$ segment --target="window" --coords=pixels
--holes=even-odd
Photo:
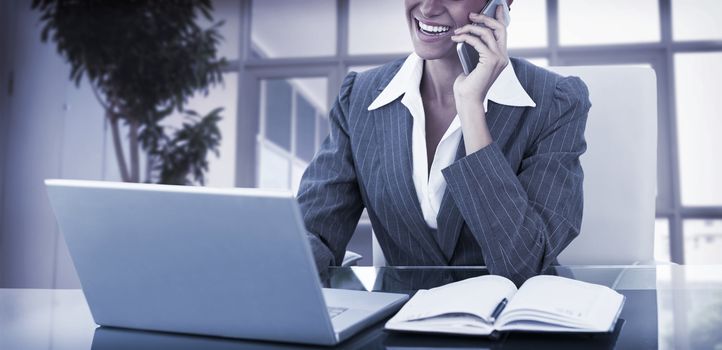
[[[296,152],[301,159],[307,162],[310,161],[314,154],[316,149],[315,132],[316,134],[316,123],[317,113],[313,106],[304,98],[297,98],[296,109],[297,122],[296,127],[295,145]]]
[[[265,130],[264,134],[265,138],[274,143],[283,149],[290,152],[291,148],[291,134],[292,88],[284,79],[270,79],[265,81],[265,110],[264,114],[265,118]]]
[[[719,97],[719,79],[722,75],[722,52],[716,53],[686,53],[676,54],[674,58],[676,99],[679,147],[679,168],[681,180],[681,199],[683,205],[698,206],[706,205],[722,206],[722,164],[719,152],[722,148],[722,140],[719,136],[722,132],[722,101]]]
[[[219,123],[219,127],[221,131],[221,139],[218,158],[214,155],[209,156],[208,161],[209,168],[206,180],[207,185],[213,187],[234,187],[235,183],[236,136],[237,96],[238,77],[237,73],[225,73],[223,76],[224,84],[211,89],[208,96],[204,98],[197,96],[189,102],[189,107],[201,113],[207,113],[218,107],[222,107],[221,118]]]
[[[252,2],[251,17],[252,44],[269,58],[323,56],[335,55],[336,47],[336,0],[305,0],[301,2],[278,0],[261,0]]]
[[[235,183],[236,148],[237,100],[238,74],[233,72],[223,73],[223,83],[210,88],[208,94],[196,93],[189,101],[185,108],[196,112],[204,116],[215,108],[222,107],[223,109],[220,114],[221,119],[218,125],[221,132],[221,142],[219,146],[219,155],[209,154],[207,158],[209,167],[205,179],[205,185],[212,187],[234,187]],[[175,112],[163,121],[163,125],[173,128],[180,128],[185,120],[181,113]]]
[[[720,18],[722,18],[722,1],[716,0],[696,0],[692,1],[686,0],[672,0],[673,27],[673,36],[675,40],[718,40],[722,39],[722,27],[720,24]]]
[[[722,234],[722,220],[705,220],[693,219],[684,221],[685,256],[687,257],[686,263],[691,264],[722,264]]]
[[[219,56],[224,57],[229,60],[234,60],[239,58],[239,39],[241,35],[240,30],[240,2],[235,0],[217,0],[212,3],[214,12],[213,17],[215,22],[224,21],[219,30],[224,39],[221,43],[218,52]],[[211,24],[201,19],[204,28]]]
[[[659,218],[655,220],[654,235],[655,233],[654,244],[654,260],[662,262],[669,262],[670,260],[669,226],[669,220],[665,218]]]
[[[356,54],[410,53],[413,49],[410,39],[408,25],[404,9],[404,2],[399,0],[394,1],[384,0],[350,0],[349,20],[349,54]]]
[[[608,0],[604,1],[594,0],[559,0],[559,42],[563,45],[581,45],[656,42],[660,41],[660,28],[658,0]]]
[[[510,8],[510,13],[511,21],[508,30],[508,48],[546,47],[548,44],[547,21],[546,3],[543,1],[526,1],[513,4]]]
[[[327,128],[323,129],[320,125],[329,124],[324,116],[327,112],[326,104],[327,86],[327,78],[294,78],[292,79],[265,79],[261,81],[260,105],[264,107],[260,111],[260,131],[257,137],[258,170],[257,175],[259,187],[288,189],[296,192],[303,172],[317,150],[320,143],[319,138],[328,133]]]

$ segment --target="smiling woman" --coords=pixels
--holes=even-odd
[[[508,57],[505,6],[495,6],[494,18],[478,14],[488,3],[482,0],[405,0],[405,12],[414,52],[407,57],[361,73],[351,72],[344,81],[330,114],[330,134],[304,173],[298,194],[299,201],[318,267],[323,270],[328,264],[339,264],[363,209],[367,209],[374,230],[388,263],[392,265],[487,265],[490,271],[520,283],[556,262],[556,257],[579,232],[582,214],[582,171],[578,157],[586,150],[584,131],[590,105],[587,88],[579,78],[560,76],[533,65],[526,60]],[[468,44],[479,55],[470,74],[464,74],[457,52],[457,44]]]

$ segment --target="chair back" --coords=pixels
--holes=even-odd
[[[584,206],[581,232],[558,257],[560,263],[567,265],[594,264],[630,264],[654,261],[654,231],[657,183],[657,92],[656,77],[653,68],[634,66],[590,66],[586,67],[551,67],[553,71],[566,76],[572,75],[580,77],[588,87],[592,104],[589,113],[585,135],[588,149],[580,158],[584,174]]]

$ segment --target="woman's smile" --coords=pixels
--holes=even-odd
[[[423,21],[415,17],[416,26],[417,30],[420,39],[427,42],[432,41],[438,40],[443,37],[449,36],[452,32],[452,27],[450,26],[427,21]]]
[[[414,18],[415,25],[416,31],[416,35],[419,40],[425,43],[430,43],[448,40],[450,41],[449,37],[453,34],[453,26],[443,25],[436,23],[427,21],[423,21],[417,18]]]
[[[426,60],[435,60],[456,55],[456,44],[451,38],[455,30],[469,23],[469,13],[478,12],[486,2],[485,0],[469,0],[465,1],[447,0],[405,0],[406,19],[416,54]]]

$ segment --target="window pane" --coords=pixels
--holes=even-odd
[[[236,147],[237,93],[237,73],[227,73],[223,75],[224,82],[223,86],[217,86],[211,89],[208,96],[196,96],[189,101],[188,107],[204,115],[218,107],[223,107],[223,111],[220,114],[222,118],[219,123],[219,127],[221,131],[221,140],[218,157],[212,154],[208,155],[208,163],[209,167],[206,178],[206,185],[213,187],[235,187],[235,181]]]
[[[237,96],[237,73],[223,73],[223,84],[210,87],[207,95],[198,92],[190,98],[183,109],[195,111],[203,117],[215,109],[220,107],[224,109],[220,112],[221,119],[218,124],[221,134],[221,141],[219,147],[219,157],[212,153],[207,154],[208,170],[205,174],[205,185],[212,187],[235,187],[236,144]],[[181,129],[188,120],[184,114],[174,111],[171,115],[161,121],[162,126],[175,130]],[[115,161],[114,154],[111,159]]]
[[[654,257],[655,261],[664,262],[669,262],[670,260],[669,226],[669,220],[665,218],[657,218],[655,221],[655,228],[654,235],[655,233],[654,246]]]
[[[292,166],[291,185],[291,189],[294,194],[297,194],[300,186],[300,182],[303,174],[306,168],[307,168],[307,164],[301,163],[294,163]]]
[[[261,0],[252,2],[252,42],[256,53],[263,57],[273,58],[286,57],[328,56],[336,53],[336,0],[307,0],[301,1],[279,0]]]
[[[264,124],[265,128],[265,137],[283,148],[290,151],[291,147],[290,142],[291,132],[290,134],[291,122],[291,106],[292,90],[290,85],[284,79],[270,79],[265,81],[266,90],[265,93],[265,120]]]
[[[219,29],[223,39],[220,44],[218,55],[230,59],[237,59],[239,55],[240,25],[240,2],[236,0],[214,0],[212,4],[213,8],[213,16],[214,22],[223,21],[225,22]]]
[[[315,120],[317,115],[327,115],[329,109],[328,94],[328,79],[325,77],[317,78],[294,78],[288,80],[292,88],[296,94],[296,112],[294,124],[296,132],[295,155],[298,158],[309,162],[315,153],[315,138],[316,122]]]
[[[510,14],[511,20],[508,30],[508,48],[537,47],[546,47],[548,43],[547,26],[546,1],[540,1],[520,1],[512,5]]]
[[[679,156],[681,184],[681,199],[683,205],[722,205],[722,185],[719,181],[722,177],[722,164],[719,160],[719,150],[722,150],[722,140],[719,136],[722,132],[722,101],[719,97],[719,77],[722,77],[722,53],[691,53],[675,55],[676,106],[679,146]]]
[[[295,150],[297,157],[306,161],[310,161],[314,155],[315,149],[316,110],[314,108],[301,94],[297,94],[296,103],[296,114],[297,118],[296,127],[296,148]]]
[[[559,32],[561,45],[578,45],[656,42],[660,41],[660,30],[658,0],[608,0],[604,1],[594,0],[559,0]]]
[[[258,137],[259,151],[259,156],[257,165],[259,184],[264,187],[280,187],[294,190],[307,162],[311,160],[315,153],[317,138],[317,116],[328,114],[328,77],[309,77],[311,78],[266,79],[262,80],[261,85],[262,91],[260,105],[263,107],[260,112],[260,132]],[[282,178],[278,179],[269,179],[274,176]]]
[[[716,0],[672,0],[673,34],[674,40],[717,40],[722,39],[722,25],[719,24],[722,17],[722,1]]]
[[[298,78],[288,79],[291,85],[295,91],[303,95],[312,106],[323,113],[327,113],[329,107],[328,98],[328,79],[324,77],[322,78]],[[337,89],[334,93],[339,91]]]
[[[259,154],[258,165],[258,184],[259,188],[290,189],[289,177],[290,167],[290,162],[287,155],[285,155],[283,151],[276,148],[271,145],[260,142],[258,144]]]
[[[722,220],[705,220],[695,219],[693,220],[684,220],[683,226],[684,232],[684,255],[686,264],[718,264],[722,263],[722,233]]]
[[[350,0],[349,27],[349,50],[350,54],[409,53],[413,50],[406,18],[404,2],[400,0]]]

